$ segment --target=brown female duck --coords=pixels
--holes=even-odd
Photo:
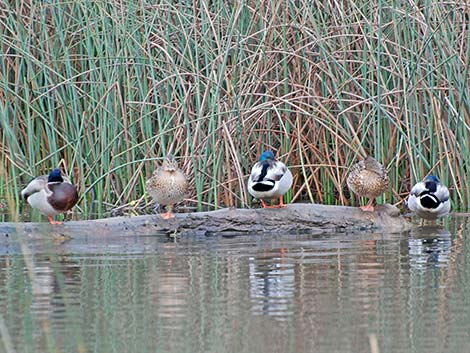
[[[364,211],[374,212],[373,201],[379,196],[388,188],[389,181],[386,169],[378,162],[373,158],[369,156],[353,165],[347,179],[347,185],[357,196],[370,198],[367,206],[359,206]]]
[[[188,182],[185,175],[179,168],[174,156],[168,155],[161,166],[155,170],[151,178],[146,181],[146,187],[147,191],[157,204],[167,206],[167,212],[161,215],[163,219],[175,218],[173,211],[173,205],[183,200],[187,194],[188,188]]]

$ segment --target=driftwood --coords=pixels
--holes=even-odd
[[[0,223],[0,237],[9,237],[26,236],[32,238],[51,237],[62,238],[94,238],[132,236],[166,235],[170,236],[183,235],[216,235],[233,236],[243,234],[290,234],[307,233],[311,234],[374,231],[392,233],[407,231],[411,229],[411,223],[401,216],[399,211],[396,207],[389,205],[382,205],[377,207],[375,212],[365,212],[355,207],[329,206],[314,204],[291,204],[281,209],[242,209],[228,208],[215,211],[177,214],[175,219],[165,220],[156,214],[139,216],[107,218],[95,220],[66,222],[61,225],[51,225],[45,222],[41,223],[14,223],[10,222]]]

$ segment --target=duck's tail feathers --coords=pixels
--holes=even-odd
[[[273,189],[275,185],[275,182],[271,180],[262,180],[264,181],[257,182],[252,185],[252,189],[255,191],[260,192],[265,192],[269,191]]]
[[[425,194],[420,197],[420,202],[422,206],[423,207],[429,209],[434,209],[438,208],[441,203],[442,202],[438,199],[436,195],[428,193]]]

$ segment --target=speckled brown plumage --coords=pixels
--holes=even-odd
[[[367,155],[366,159],[360,161],[354,165],[352,167],[347,179],[347,185],[357,196],[370,198],[368,205],[360,208],[370,211],[373,210],[372,204],[374,199],[383,193],[388,187],[389,181],[386,169],[378,162],[373,158]]]
[[[147,180],[146,185],[147,191],[157,204],[167,206],[168,212],[161,216],[164,218],[169,218],[174,217],[172,211],[173,205],[183,200],[186,196],[188,189],[188,183],[185,174],[179,169],[176,161],[173,156],[169,155],[160,167],[155,170],[151,178]]]

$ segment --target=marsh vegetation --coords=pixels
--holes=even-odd
[[[111,213],[140,213],[150,210],[150,199],[144,192],[145,181],[165,154],[170,152],[180,157],[180,164],[191,179],[192,198],[186,205],[195,209],[213,209],[223,206],[246,206],[252,203],[244,185],[251,166],[264,149],[270,148],[293,169],[294,181],[288,201],[302,200],[328,204],[350,204],[351,199],[345,183],[347,169],[367,152],[383,162],[389,171],[390,188],[381,201],[401,203],[412,185],[431,171],[449,186],[454,209],[467,209],[469,201],[470,118],[469,75],[470,60],[468,3],[464,1],[345,1],[341,2],[307,1],[171,2],[163,1],[3,1],[0,5],[0,198],[14,216],[21,212],[18,190],[32,177],[60,166],[78,185],[82,196],[76,208],[81,217],[102,216]]]

